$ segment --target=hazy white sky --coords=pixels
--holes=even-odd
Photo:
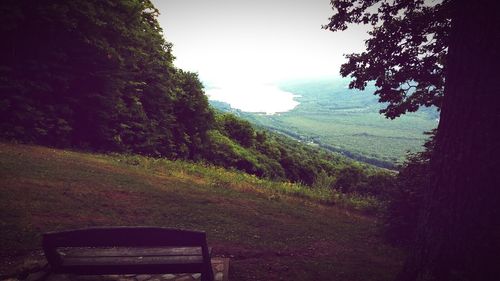
[[[365,31],[361,26],[343,33],[334,33],[321,29],[321,25],[326,24],[332,13],[328,0],[153,0],[154,4],[161,12],[159,19],[167,41],[174,43],[174,54],[177,58],[176,65],[187,70],[198,72],[203,79],[216,82],[251,79],[255,81],[266,82],[292,78],[305,78],[338,74],[340,64],[345,60],[342,55],[345,53],[358,52],[364,49]]]
[[[327,23],[332,11],[328,0],[152,0],[161,13],[159,18],[166,40],[173,43],[173,52],[176,57],[175,65],[186,70],[198,72],[202,80],[221,89],[234,88],[243,85],[251,85],[255,89],[259,85],[272,84],[278,81],[300,78],[333,77],[338,76],[340,64],[345,61],[343,54],[362,51],[367,37],[365,28],[356,26],[344,33],[334,33],[320,28]]]

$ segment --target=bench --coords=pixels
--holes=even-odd
[[[213,274],[210,255],[206,240],[206,234],[203,232],[153,227],[112,227],[110,228],[91,228],[66,231],[45,233],[42,242],[43,248],[52,273],[76,274],[85,275],[126,274],[152,274],[175,273],[201,273],[201,281],[213,281]]]

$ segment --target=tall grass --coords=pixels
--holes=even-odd
[[[258,177],[236,170],[232,170],[205,163],[196,163],[180,160],[171,160],[160,158],[155,158],[136,155],[116,154],[111,154],[107,155],[100,155],[99,157],[120,165],[133,166],[151,173],[167,177],[183,178],[192,180],[198,179],[197,184],[203,184],[209,188],[229,188],[261,194],[270,200],[280,200],[287,198],[304,199],[318,204],[335,205],[345,209],[357,211],[368,214],[373,214],[382,210],[383,204],[374,197],[355,193],[347,194],[341,193],[340,191],[319,185],[311,187],[302,184],[283,181],[275,181]]]

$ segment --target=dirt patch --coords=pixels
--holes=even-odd
[[[134,193],[130,191],[124,190],[112,191],[114,190],[101,190],[97,192],[96,191],[96,195],[108,201],[120,203],[132,204],[137,205],[143,203],[145,203],[146,200],[144,198],[141,194]]]
[[[31,223],[37,230],[41,231],[52,230],[56,221],[59,226],[70,227],[76,227],[80,228],[85,225],[105,225],[109,224],[114,221],[109,218],[99,214],[84,214],[72,215],[67,213],[59,212],[47,212],[45,213],[40,213],[32,214],[31,219]]]
[[[282,257],[302,257],[306,258],[317,257],[324,257],[336,255],[343,251],[341,246],[333,240],[322,240],[320,241],[314,241],[300,247],[294,248],[289,247],[283,250],[275,251],[267,249],[261,249],[253,247],[246,247],[239,244],[228,242],[221,242],[219,241],[211,243],[210,246],[213,247],[213,251],[216,256],[228,257],[235,260],[256,259],[274,259]]]
[[[233,260],[240,260],[262,258],[273,258],[279,256],[290,256],[291,253],[293,257],[293,253],[289,252],[269,251],[271,250],[259,249],[252,247],[252,248],[229,242],[224,242],[218,241],[210,244],[209,246],[213,247],[213,254],[216,256],[227,257]]]

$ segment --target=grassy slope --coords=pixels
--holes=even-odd
[[[158,160],[135,156],[87,154],[32,146],[0,144],[0,258],[3,264],[39,247],[41,232],[91,226],[120,225],[152,225],[204,230],[207,234],[215,255],[231,256],[231,280],[347,280],[389,280],[400,266],[401,253],[380,241],[375,222],[370,218],[350,213],[330,204],[319,204],[325,194],[299,190],[295,185],[267,182],[245,174],[181,162]]]

